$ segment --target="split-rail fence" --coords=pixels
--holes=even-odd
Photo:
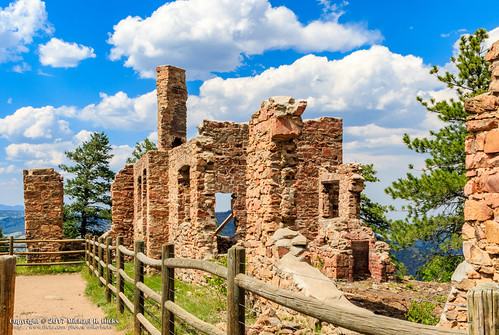
[[[273,286],[245,274],[245,250],[241,247],[233,247],[229,250],[227,267],[203,260],[175,258],[173,244],[163,244],[161,260],[149,258],[144,253],[144,241],[135,240],[133,251],[123,247],[123,237],[118,237],[114,246],[110,237],[105,240],[87,237],[85,241],[86,253],[86,263],[91,271],[105,288],[107,301],[111,301],[112,293],[116,298],[117,309],[123,314],[125,306],[133,313],[135,333],[140,335],[144,330],[154,335],[174,334],[174,316],[203,333],[211,335],[245,335],[245,316],[244,305],[246,292],[251,292],[280,305],[329,323],[364,334],[385,335],[415,334],[420,335],[499,334],[499,288],[490,291],[490,287],[484,291],[475,290],[476,294],[468,294],[468,306],[474,306],[468,314],[470,320],[468,332],[464,331],[424,325],[350,309]],[[197,318],[180,307],[174,300],[174,272],[176,268],[201,270],[225,279],[227,284],[227,322],[225,331]],[[144,300],[145,296],[157,302],[161,309],[161,329],[157,329],[145,316]],[[146,266],[161,271],[162,287],[160,294],[144,284],[144,270]],[[134,261],[134,279],[127,275],[124,269],[124,259],[125,255]],[[124,294],[124,285],[125,281],[134,286],[133,302]],[[112,262],[114,250],[116,267]]]
[[[59,255],[63,257],[65,256],[74,255],[73,259],[79,254],[84,254],[86,250],[82,247],[70,250],[50,251],[29,251],[28,244],[37,243],[48,243],[53,244],[58,243],[63,245],[67,243],[76,243],[80,242],[83,246],[85,239],[57,239],[59,240],[51,239],[16,239],[11,236],[9,239],[0,239],[0,256],[5,255],[14,256],[30,256],[28,255],[39,256],[43,255],[50,256],[55,256]],[[52,262],[31,262],[21,263],[17,262],[15,266],[41,266],[64,265],[71,265],[85,263],[80,257],[80,260],[76,260]],[[27,251],[18,251],[22,249]]]

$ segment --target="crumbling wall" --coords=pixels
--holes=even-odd
[[[23,171],[25,213],[25,231],[27,239],[64,239],[64,234],[62,229],[63,219],[63,179],[60,174],[51,168],[39,168]],[[51,243],[41,242],[39,243],[28,243],[28,252],[46,252],[61,251],[61,243]],[[61,260],[61,255],[27,255],[27,262],[46,262]]]
[[[213,258],[216,254],[216,239],[213,233],[216,229],[215,208],[215,179],[213,150],[213,143],[211,138],[200,136],[179,147],[172,149],[170,153],[169,172],[170,178],[169,199],[172,209],[169,219],[169,223],[171,232],[169,240],[175,243],[179,256],[198,259]]]
[[[168,227],[167,220],[169,213],[168,190],[168,162],[169,154],[164,151],[153,150],[147,152],[141,159],[134,164],[134,206],[135,210],[134,219],[134,237],[143,239],[145,242],[146,255],[153,258],[159,258],[161,255],[161,247],[168,239]]]
[[[322,166],[336,166],[342,163],[342,120],[338,118],[323,117],[313,120],[304,120],[301,136],[296,139],[297,150],[296,151],[298,162],[296,176],[296,186],[297,194],[296,196],[297,212],[295,224],[298,231],[310,240],[316,239],[318,233],[319,207],[319,171]]]
[[[499,282],[499,41],[494,43],[484,59],[491,63],[492,80],[488,92],[467,100],[464,105],[465,110],[470,114],[466,126],[471,135],[466,137],[465,147],[467,175],[469,179],[464,190],[467,198],[464,209],[465,223],[462,228],[463,244],[463,252],[466,262],[461,264],[452,278],[454,286],[448,299],[449,303],[446,307],[440,324],[447,327],[467,329],[467,319],[466,308],[458,305],[466,305],[466,295],[468,290],[481,283],[488,282]]]
[[[112,214],[112,225],[108,237],[112,237],[114,239],[119,236],[125,237],[123,243],[125,247],[133,249],[134,233],[134,227],[133,223],[134,217],[134,173],[133,164],[128,164],[116,174],[115,178],[111,186]]]
[[[214,183],[215,193],[228,193],[232,194],[232,198],[231,209],[234,216],[234,224],[236,231],[236,236],[240,239],[244,238],[246,223],[246,149],[248,145],[249,132],[247,123],[221,122],[204,120],[198,128],[200,136],[209,137],[212,141],[212,150],[214,157],[214,164],[215,178]]]

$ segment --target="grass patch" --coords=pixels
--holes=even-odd
[[[175,303],[198,318],[213,325],[226,321],[226,296],[220,294],[220,288],[209,284],[205,286],[185,283],[177,279],[175,281]],[[117,310],[114,294],[110,304],[105,298],[105,288],[99,285],[98,279],[90,274],[87,267],[82,272],[84,278],[87,282],[87,287],[85,292],[95,304],[103,309],[107,317],[117,319],[118,321],[117,330],[127,330],[127,335],[133,335],[133,315],[125,306],[125,312],[121,315]],[[154,301],[150,299],[145,299],[144,305],[146,310],[145,316],[157,329],[161,330],[161,310],[159,305]],[[144,281],[147,286],[153,290],[159,293],[161,292],[161,274],[145,275]],[[175,334],[199,334],[192,327],[184,323],[176,317],[175,322]],[[124,289],[124,293],[133,303],[133,286],[125,282]],[[134,277],[134,268],[133,263],[125,263],[125,271],[129,277]]]
[[[72,273],[81,272],[85,266],[83,262],[82,264],[70,265],[62,265],[40,266],[16,266],[16,275],[49,275],[67,273]],[[16,264],[26,264],[26,257],[20,257],[16,256]]]
[[[99,307],[101,307],[106,315],[106,318],[112,318],[118,320],[118,324],[114,325],[116,329],[121,331],[125,330],[127,335],[133,335],[133,315],[127,310],[122,314],[117,311],[116,306],[114,295],[110,302],[107,302],[105,295],[105,290],[103,286],[99,286],[99,281],[96,277],[91,275],[88,268],[85,268],[82,272],[82,276],[87,282],[87,286],[85,290],[85,294],[91,298],[91,301]]]

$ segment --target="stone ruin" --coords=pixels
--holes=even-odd
[[[64,239],[64,234],[62,229],[63,221],[63,179],[58,172],[51,168],[41,168],[23,171],[25,212],[25,229],[26,239],[35,239],[39,240],[48,239]],[[41,242],[27,244],[27,252],[53,252],[61,250],[61,243],[54,243]],[[27,263],[61,261],[61,255],[35,255],[27,255]]]
[[[464,262],[459,265],[452,279],[453,287],[448,299],[448,303],[441,318],[440,325],[455,328],[467,329],[467,317],[466,298],[467,291],[479,284],[487,282],[499,282],[499,41],[496,41],[484,59],[491,63],[490,68],[492,76],[488,92],[467,100],[464,105],[465,110],[470,114],[466,126],[471,135],[467,136],[465,143],[467,177],[469,178],[464,190],[467,198],[464,209],[465,223],[462,229]]]
[[[158,150],[150,151],[134,164],[128,164],[117,174],[111,190],[113,223],[108,236],[125,236],[125,245],[132,247],[133,239],[143,239],[148,257],[159,258],[161,254],[161,244],[174,241],[177,257],[208,259],[225,252],[228,242],[246,247],[249,272],[256,277],[269,281],[273,278],[276,270],[273,264],[289,254],[301,261],[318,265],[328,278],[352,280],[357,276],[372,276],[380,281],[385,281],[396,272],[389,259],[389,250],[386,243],[377,241],[373,231],[360,221],[360,194],[364,187],[359,164],[342,164],[342,119],[325,116],[314,120],[301,120],[306,107],[306,101],[296,101],[289,97],[274,97],[264,102],[248,123],[204,121],[198,126],[199,136],[187,141],[186,135],[187,97],[185,70],[171,66],[159,66],[157,70],[158,123]],[[215,193],[231,193],[231,211],[234,218],[235,236],[232,240],[216,235]],[[253,268],[251,264],[259,264],[260,268]]]

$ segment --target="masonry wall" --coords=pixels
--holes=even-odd
[[[244,242],[247,251],[248,267],[248,272],[257,278],[269,281],[272,273],[260,268],[270,267],[273,262],[268,259],[273,257],[271,247],[273,243],[271,237],[278,228],[285,228],[296,229],[295,223],[297,214],[295,197],[296,193],[296,177],[298,161],[296,139],[301,135],[303,126],[301,115],[307,106],[305,101],[297,102],[289,97],[272,97],[268,101],[264,101],[260,110],[253,115],[249,123],[249,142],[247,152],[247,166],[246,170],[247,190],[246,197],[247,219],[247,227]],[[260,267],[254,267],[250,264],[258,264]]]
[[[452,304],[447,306],[441,320],[441,325],[448,327],[467,329],[467,323],[466,308],[454,305],[466,305],[466,294],[468,290],[480,283],[487,282],[499,282],[499,40],[492,45],[485,59],[491,63],[492,80],[488,92],[467,100],[464,105],[466,111],[470,114],[466,126],[471,135],[466,137],[465,145],[467,176],[469,180],[466,185],[464,191],[468,198],[465,203],[464,213],[465,221],[462,229],[463,243],[463,252],[466,262],[460,265],[462,274],[454,274],[453,279],[454,286],[448,300]]]
[[[310,240],[316,239],[318,233],[319,209],[319,171],[322,166],[336,166],[342,163],[342,120],[338,118],[323,117],[315,120],[305,120],[303,126],[301,136],[296,139],[296,153],[298,161],[296,176],[296,188],[297,192],[296,196],[297,212],[295,224],[296,229]]]
[[[134,221],[134,234],[135,238],[142,238],[145,242],[146,253],[149,257],[156,258],[160,258],[161,254],[161,247],[164,242],[168,240],[168,227],[167,220],[169,213],[168,190],[168,152],[153,150],[146,153],[139,161],[134,164],[134,206],[135,210]]]
[[[23,170],[25,213],[25,230],[27,239],[64,239],[63,229],[62,231],[63,217],[63,179],[58,172],[51,168],[38,168],[40,169]],[[44,243],[28,244],[28,251],[32,252],[45,251],[60,251],[61,243]],[[60,255],[27,255],[27,262],[47,262],[60,260]]]
[[[214,157],[214,170],[215,174],[214,187],[216,193],[228,193],[232,194],[232,200],[231,207],[234,218],[234,224],[236,231],[236,236],[240,239],[244,238],[246,223],[246,152],[249,137],[248,124],[244,123],[209,121],[204,120],[198,128],[200,136],[205,136],[212,139],[212,150]]]
[[[134,227],[133,223],[134,217],[134,171],[133,164],[128,164],[116,174],[115,178],[111,187],[112,213],[112,223],[111,230],[108,236],[114,238],[120,236],[124,237],[124,246],[133,249],[134,233]]]

